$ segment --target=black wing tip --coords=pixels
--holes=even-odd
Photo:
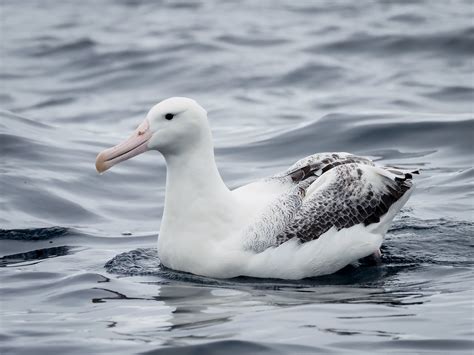
[[[419,169],[413,170],[408,170],[396,167],[386,167],[386,170],[394,175],[395,175],[394,180],[398,182],[403,181],[408,181],[413,179],[414,174],[418,175],[420,174],[420,170]]]
[[[375,223],[379,223],[381,218],[388,212],[390,208],[406,194],[413,187],[412,174],[413,172],[408,173],[397,170],[395,175],[397,175],[393,180],[385,176],[386,187],[387,191],[380,196],[379,204],[373,208],[369,216],[365,218],[363,222],[365,226]],[[393,173],[394,172],[388,169],[388,170]]]

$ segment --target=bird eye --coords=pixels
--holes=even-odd
[[[166,119],[169,120],[173,119],[174,115],[175,114],[167,113],[165,116]]]

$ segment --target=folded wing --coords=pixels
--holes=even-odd
[[[412,185],[410,172],[394,168],[376,167],[371,160],[346,153],[322,153],[307,157],[299,161],[284,173],[275,176],[267,180],[278,180],[284,189],[263,211],[244,232],[244,247],[255,252],[260,252],[269,247],[276,246],[296,237],[302,243],[318,239],[323,234],[332,228],[339,230],[360,224],[365,226],[376,225],[384,232],[393,217],[405,202]]]
[[[305,242],[317,239],[324,233],[333,227],[339,230],[361,224],[365,226],[380,223],[382,217],[386,215],[390,208],[406,194],[412,187],[411,174],[392,168],[391,171],[382,168],[360,163],[339,164],[325,172],[308,188],[306,196],[294,218],[277,238],[277,243],[280,244],[292,238],[298,238],[301,242]],[[391,218],[382,221],[385,225],[391,222]]]

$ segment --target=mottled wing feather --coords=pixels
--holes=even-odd
[[[354,163],[358,163],[364,165],[374,166],[374,163],[370,160],[366,158],[357,156],[347,153],[342,152],[340,153],[321,153],[312,155],[302,159],[297,162],[284,173],[278,176],[291,176],[294,182],[300,181],[312,175],[319,177],[320,176],[331,169],[339,165]]]
[[[403,173],[400,175],[362,162],[336,164],[331,168],[326,170],[309,189],[309,195],[304,201],[293,219],[282,233],[277,236],[277,245],[296,237],[302,242],[314,240],[333,227],[338,230],[360,224],[368,225],[379,222],[381,217],[387,212],[391,205],[401,198],[412,185],[410,181],[411,175]]]

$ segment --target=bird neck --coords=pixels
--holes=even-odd
[[[189,151],[183,152],[175,155],[171,154],[165,157],[167,165],[167,171],[166,194],[170,193],[182,196],[186,198],[207,196],[211,197],[217,193],[224,195],[230,193],[219,172],[215,161],[213,145],[209,144],[202,144]]]
[[[162,223],[160,231],[160,238],[178,238],[178,234],[188,239],[192,234],[198,236],[213,227],[217,228],[222,224],[228,223],[233,217],[233,209],[232,194],[223,181],[220,175],[215,162],[212,139],[201,141],[191,149],[177,154],[167,154],[165,157],[167,165],[167,175],[165,205]]]

